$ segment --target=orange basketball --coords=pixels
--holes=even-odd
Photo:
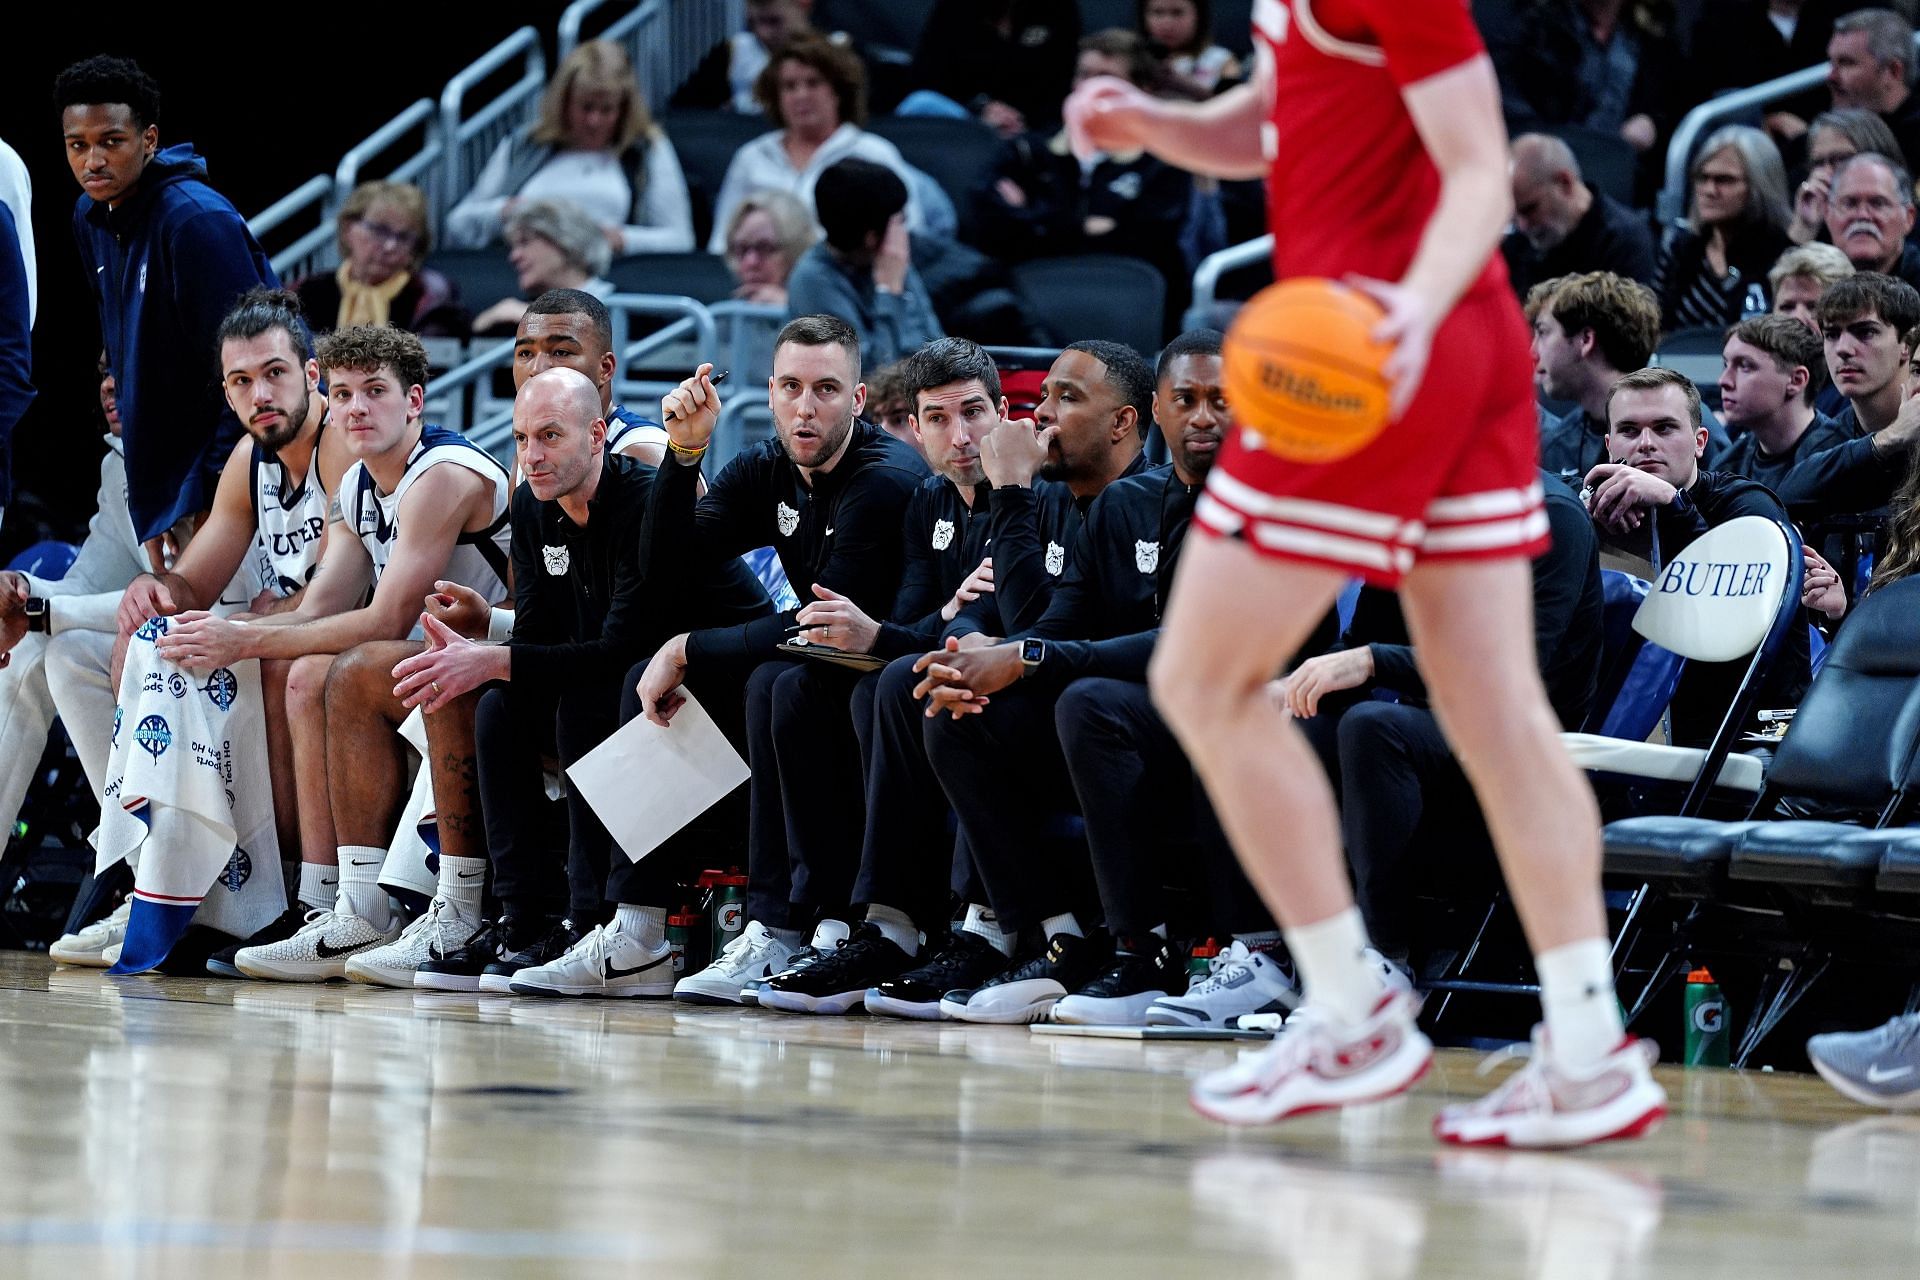
[[[1369,336],[1385,314],[1377,302],[1355,289],[1323,278],[1295,278],[1263,289],[1240,310],[1224,342],[1223,365],[1227,396],[1238,421],[1261,437],[1269,451],[1292,462],[1323,463],[1349,456],[1373,441],[1388,426],[1390,385],[1381,368],[1392,347]]]

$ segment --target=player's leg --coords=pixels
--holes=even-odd
[[[295,756],[287,709],[287,678],[292,663],[282,660],[261,660],[259,673],[276,831],[283,856],[300,845],[298,794],[295,775]]]
[[[327,675],[334,655],[308,655],[290,662],[284,687],[286,723],[293,753],[299,845],[303,867],[299,899],[312,909],[332,907],[337,853],[326,779],[326,729],[324,694]]]
[[[1436,714],[1478,798],[1540,973],[1547,1032],[1546,1048],[1524,1069],[1590,1082],[1608,1076],[1610,1088],[1538,1088],[1521,1081],[1476,1104],[1449,1109],[1436,1120],[1436,1132],[1451,1141],[1537,1146],[1571,1145],[1644,1132],[1664,1113],[1664,1095],[1651,1078],[1642,1046],[1624,1038],[1613,987],[1600,885],[1599,815],[1591,791],[1566,754],[1540,679],[1531,625],[1532,593],[1529,565],[1515,558],[1484,561],[1430,561],[1416,568],[1403,585],[1403,606]],[[1607,1100],[1584,1108],[1568,1103],[1596,1097]]]

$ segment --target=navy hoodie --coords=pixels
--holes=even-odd
[[[95,294],[109,365],[115,377],[128,481],[128,502],[136,534],[143,540],[155,539],[186,515],[210,509],[219,474],[244,428],[226,404],[219,382],[214,334],[240,293],[255,286],[279,284],[267,258],[233,205],[205,184],[206,162],[183,143],[161,150],[145,168],[133,192],[115,210],[83,194],[75,205],[74,230],[83,266]]]

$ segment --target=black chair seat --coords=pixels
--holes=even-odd
[[[1761,823],[1736,840],[1728,872],[1731,879],[1779,884],[1865,890],[1873,885],[1882,859],[1885,833],[1846,824],[1819,821],[1791,820]]]
[[[1724,873],[1738,836],[1757,824],[1665,815],[1649,815],[1620,820],[1607,825],[1604,831],[1604,869],[1607,874],[1659,881],[1713,881]]]
[[[1905,827],[1870,833],[1881,839],[1883,851],[1877,883],[1878,888],[1884,892],[1920,894],[1920,827]]]

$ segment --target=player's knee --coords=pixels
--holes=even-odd
[[[333,659],[331,655],[309,655],[294,660],[286,665],[286,697],[290,720],[296,719],[299,712],[313,712],[322,708],[328,675]]]

